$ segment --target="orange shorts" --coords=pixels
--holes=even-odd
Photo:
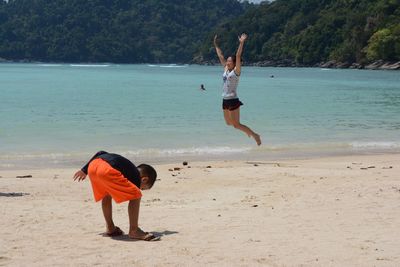
[[[99,158],[94,160],[89,164],[88,173],[91,183],[94,195],[94,198],[96,202],[104,198],[105,196],[110,195],[114,199],[116,203],[120,203],[126,201],[141,198],[142,195],[140,189],[126,178],[123,176],[121,172],[115,169],[102,159]]]

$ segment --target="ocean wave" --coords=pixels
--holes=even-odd
[[[184,68],[189,66],[187,65],[180,65],[174,64],[171,64],[167,65],[160,65],[161,68]]]
[[[378,141],[376,142],[353,142],[350,144],[352,148],[357,149],[395,149],[400,148],[400,142],[382,142]]]
[[[143,149],[123,151],[115,152],[117,151],[110,151],[112,152],[127,156],[127,157],[131,156],[148,158],[151,157],[167,157],[182,156],[221,155],[228,154],[245,153],[249,152],[253,149],[249,147],[238,148],[226,147],[195,147],[191,148],[161,149],[153,148]],[[45,160],[58,161],[74,159],[87,159],[91,157],[96,151],[91,152],[82,152],[60,153],[16,153],[4,154],[0,155],[0,160]]]
[[[320,151],[343,150],[377,150],[381,149],[385,150],[400,149],[400,142],[381,141],[373,142],[362,142],[357,141],[353,142],[343,142],[321,143],[305,143],[283,144],[268,146],[264,146],[258,150],[281,151],[294,151],[292,150],[301,151],[301,150],[308,151],[310,150],[315,151],[322,150]]]
[[[38,64],[38,66],[45,67],[60,67],[64,65],[60,64]]]
[[[378,142],[362,142],[356,141],[354,142],[311,143],[273,144],[265,144],[259,147],[253,146],[234,147],[228,146],[207,146],[176,148],[145,148],[134,150],[111,150],[109,151],[126,156],[128,158],[137,158],[157,160],[178,158],[183,157],[205,158],[209,157],[216,158],[221,158],[239,155],[261,155],[292,154],[325,153],[338,151],[347,152],[357,151],[361,152],[372,151],[400,151],[400,142]],[[53,163],[72,162],[86,162],[96,151],[76,151],[59,153],[50,152],[36,153],[32,152],[10,153],[4,153],[0,155],[1,167],[6,167],[7,164],[12,164],[15,162],[33,162],[44,163],[49,162]]]
[[[159,65],[155,64],[147,64],[148,67],[153,67],[168,68],[184,68],[189,66],[186,64],[182,65],[174,64]]]
[[[195,148],[165,149],[142,149],[125,151],[115,150],[106,150],[113,153],[117,153],[136,162],[137,160],[155,162],[155,163],[166,162],[174,162],[182,158],[187,159],[187,158],[203,160],[212,158],[217,159],[224,159],[238,155],[242,155],[251,151],[251,148],[210,147],[199,147]],[[12,153],[8,154],[4,153],[0,156],[0,169],[25,168],[40,168],[52,166],[53,167],[69,167],[74,168],[82,165],[90,159],[96,151],[94,150],[90,152],[52,153],[28,153],[30,152]]]
[[[71,64],[68,66],[75,67],[108,67],[111,65],[109,64]]]
[[[289,143],[285,144],[265,144],[259,147],[255,147],[250,150],[253,152],[261,153],[266,152],[282,152],[289,151],[287,152],[294,151],[316,151],[320,150],[327,151],[325,150],[347,149],[351,147],[352,146],[348,143]]]
[[[194,147],[192,148],[187,148],[165,149],[141,149],[133,151],[127,151],[126,153],[127,155],[138,156],[142,155],[145,156],[173,156],[178,155],[176,156],[185,155],[221,155],[226,154],[245,153],[250,152],[252,149],[249,147],[236,148],[228,147]]]
[[[82,155],[86,155],[86,153],[31,153],[25,152],[27,153],[19,153],[1,154],[0,159],[5,160],[18,160],[41,159],[54,160],[58,160],[66,158],[81,157]]]

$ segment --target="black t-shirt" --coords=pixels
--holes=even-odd
[[[94,160],[95,159],[100,158],[107,162],[112,167],[117,170],[121,172],[124,177],[134,184],[139,188],[140,188],[141,182],[140,174],[137,168],[131,161],[120,155],[116,154],[109,153],[104,151],[98,151],[90,160],[81,170],[86,174],[88,173],[88,169],[90,162]]]

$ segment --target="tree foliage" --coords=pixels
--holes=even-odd
[[[213,36],[218,33],[221,49],[228,54],[234,54],[238,46],[237,36],[243,32],[250,34],[243,55],[245,62],[270,61],[285,61],[300,65],[310,65],[331,60],[352,63],[365,63],[376,60],[400,61],[400,0],[285,0],[265,1],[257,5],[235,0],[89,0],[11,0],[7,2],[0,0],[0,58],[16,60],[61,61],[65,62],[176,63],[187,63],[195,59],[199,62],[217,60],[212,43]]]
[[[330,60],[335,60],[341,62],[354,62],[363,63],[373,60],[381,59],[389,61],[395,61],[400,60],[399,42],[400,20],[400,0],[277,0],[271,3],[265,2],[258,6],[251,7],[242,15],[228,23],[221,24],[216,31],[221,37],[221,46],[229,53],[234,52],[238,44],[234,37],[241,32],[246,32],[250,35],[245,50],[244,57],[247,62],[251,62],[267,60],[275,61],[288,60],[300,65],[309,65]],[[199,52],[206,60],[215,57],[211,44],[212,34],[209,34],[207,42],[200,48]]]
[[[235,0],[101,0],[11,0],[7,2],[0,0],[0,57],[16,60],[22,59],[46,61],[81,62],[119,62],[123,63],[160,62],[188,62],[205,38],[210,30],[223,21],[243,14],[244,8],[249,4],[242,4]]]

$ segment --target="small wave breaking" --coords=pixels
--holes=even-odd
[[[154,64],[147,64],[148,67],[153,67],[168,68],[184,68],[189,66],[186,64],[182,65],[176,64],[158,65]]]
[[[93,68],[100,67],[108,67],[111,65],[109,64],[71,64],[68,66],[73,67],[95,67]]]
[[[127,155],[138,156],[142,155],[147,156],[175,156],[175,155],[179,156],[190,155],[188,156],[195,155],[219,155],[228,154],[243,153],[247,153],[253,150],[249,147],[235,148],[225,146],[223,147],[199,147],[187,148],[165,149],[142,149],[134,151],[127,151],[126,153]]]
[[[60,64],[38,64],[38,66],[45,67],[60,67],[64,65]]]
[[[396,149],[400,148],[400,142],[382,142],[376,141],[378,142],[353,142],[351,143],[351,147],[355,149]]]

